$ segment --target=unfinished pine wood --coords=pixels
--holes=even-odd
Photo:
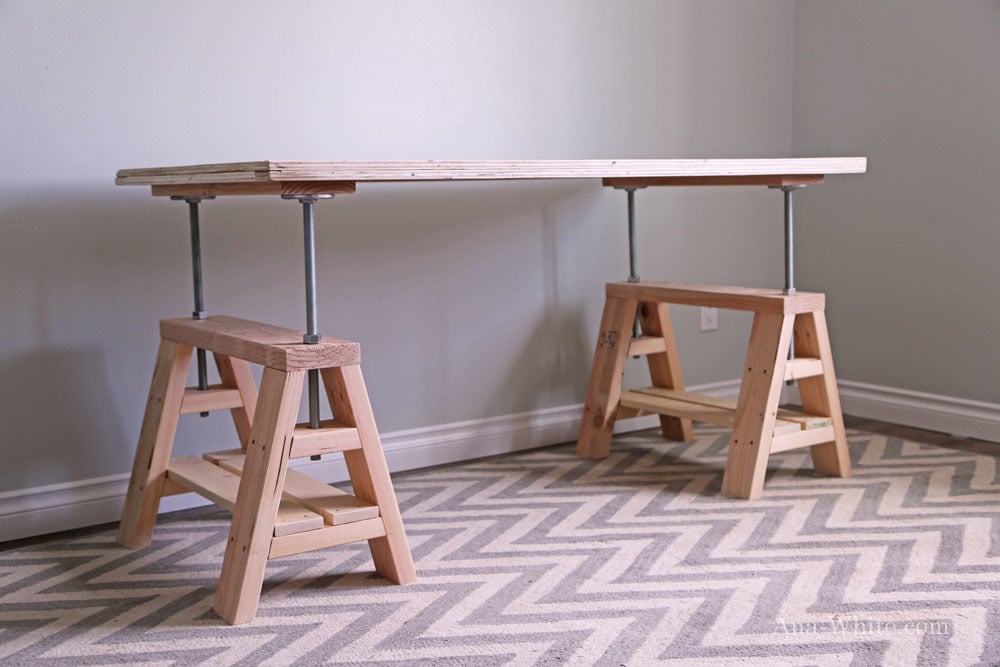
[[[636,299],[610,297],[606,299],[587,392],[576,450],[578,456],[589,458],[604,458],[609,454],[613,428],[616,419],[621,391],[621,381],[630,341],[637,305]]]
[[[385,539],[386,531],[383,520],[379,517],[342,525],[328,526],[320,530],[311,531],[282,537],[276,537],[272,540],[268,558],[273,559],[305,552],[366,540],[371,543],[381,539]]]
[[[792,381],[824,374],[822,360],[817,358],[797,357],[787,361],[785,371],[785,381]]]
[[[843,429],[823,311],[825,298],[823,294],[803,293],[787,295],[778,290],[693,284],[637,282],[608,284],[604,319],[616,321],[621,329],[630,326],[629,314],[621,308],[627,300],[637,301],[644,337],[630,341],[629,350],[646,354],[648,359],[664,359],[664,367],[649,366],[654,386],[621,392],[621,375],[624,353],[611,356],[598,345],[587,399],[596,394],[600,403],[606,395],[617,395],[610,422],[602,424],[603,434],[609,444],[614,418],[654,413],[681,420],[703,421],[734,429],[723,482],[723,495],[749,499],[760,497],[769,453],[810,446],[818,474],[850,475],[845,440],[836,440]],[[668,303],[749,310],[755,314],[739,398],[735,401],[684,392],[676,346],[669,325]],[[778,408],[784,380],[795,379],[804,388],[804,412]],[[588,432],[587,403],[578,454],[588,456]],[[787,358],[794,329],[799,357],[791,361]],[[602,320],[602,340],[609,325]],[[661,334],[662,346],[652,342]],[[596,454],[608,455],[607,446]],[[674,378],[671,368],[679,370]]]
[[[239,439],[242,448],[245,449],[249,439],[257,396],[256,386],[248,361],[220,354],[213,354],[221,381],[226,385],[236,387],[240,394],[241,400],[241,405],[230,410],[231,414]]]
[[[821,428],[809,430],[804,430],[794,433],[775,435],[771,442],[770,453],[778,453],[793,449],[805,447],[814,447],[821,444],[831,442],[835,436],[835,432],[832,424]]]
[[[735,427],[737,404],[737,400],[715,398],[697,394],[668,390],[656,387],[647,387],[623,393],[620,402],[624,406],[636,408],[651,412],[671,415],[691,420],[709,423],[730,428]],[[804,416],[784,411],[790,419],[776,418],[772,432],[777,435],[795,433],[803,430],[803,424],[792,420]]]
[[[640,301],[711,307],[734,310],[752,311],[758,313],[790,314],[823,310],[825,306],[825,294],[819,293],[799,292],[793,295],[786,295],[781,290],[668,282],[643,281],[638,283],[620,282],[607,283],[606,294],[608,298],[632,298]]]
[[[163,339],[160,344],[152,378],[118,535],[118,543],[127,548],[134,549],[147,546],[151,543],[157,514],[180,412],[188,369],[193,350],[192,346]]]
[[[798,315],[795,320],[794,339],[797,353],[819,358],[823,366],[823,375],[801,379],[798,383],[803,409],[812,414],[830,416],[833,434],[830,440],[811,449],[814,467],[818,474],[845,477],[851,476],[851,465],[837,384],[825,315],[822,311]]]
[[[253,620],[258,603],[266,564],[270,550],[275,519],[281,499],[292,435],[301,397],[304,372],[264,368],[247,455],[224,557],[222,571],[214,605],[216,612],[232,625]]]
[[[322,516],[325,522],[330,525],[341,525],[378,517],[379,508],[289,467],[286,473],[283,497],[300,505]],[[235,474],[241,474],[245,461],[244,453],[239,449],[205,454],[205,459]]]
[[[357,428],[345,425],[335,420],[321,420],[319,429],[309,428],[308,424],[299,424],[295,427],[290,458],[294,459],[358,449],[362,446]]]
[[[702,394],[652,387],[647,387],[634,390],[641,393],[677,400],[689,403],[735,411],[737,406],[737,400],[714,397]],[[828,417],[809,415],[794,410],[778,408],[776,424],[783,428],[776,427],[775,433],[783,432],[784,425],[794,425],[794,430],[810,430],[827,426],[831,423]]]
[[[790,345],[794,320],[793,316],[757,312],[754,316],[738,401],[735,423],[722,484],[722,494],[729,497],[748,499],[758,498],[762,491],[784,376],[784,367]]]
[[[181,414],[208,412],[224,409],[231,409],[243,406],[242,397],[238,389],[219,384],[211,385],[205,390],[194,387],[185,388],[181,408]]]
[[[355,364],[360,363],[360,346],[355,342],[325,337],[317,344],[303,344],[301,331],[274,326],[227,316],[211,316],[201,320],[182,318],[160,320],[160,333],[162,338],[204,349],[226,356],[233,357],[278,370],[296,370]]]
[[[796,175],[748,175],[694,176],[678,176],[607,178],[603,179],[603,185],[617,188],[630,187],[683,186],[767,186],[772,187],[816,184],[824,182],[824,176],[820,174],[800,174]]]
[[[206,197],[246,195],[299,195],[350,194],[355,192],[356,186],[354,182],[331,181],[284,181],[280,182],[247,182],[225,183],[196,183],[184,185],[152,185],[152,196]]]
[[[637,338],[631,338],[629,345],[628,356],[641,356],[653,354],[662,353],[666,351],[666,344],[661,336],[644,335]]]
[[[591,178],[694,177],[709,178],[742,176],[795,177],[828,174],[863,173],[866,169],[866,157],[823,157],[817,158],[745,159],[622,159],[481,161],[459,160],[383,161],[267,161],[119,170],[116,180],[118,185],[186,185],[196,183],[241,183],[295,181],[328,181],[363,182],[542,179]]]
[[[184,494],[192,492],[188,488],[172,480],[165,475],[163,486],[161,492],[161,498],[167,496]]]
[[[345,451],[344,456],[355,495],[362,500],[378,506],[385,535],[370,538],[368,543],[376,571],[388,580],[401,584],[415,582],[416,574],[393,487],[360,367],[355,365],[321,369],[321,376],[333,415],[338,421],[356,428],[362,445],[360,449]]]
[[[240,476],[197,456],[172,459],[168,467],[167,478],[196,493],[231,512],[235,511],[240,481]],[[273,535],[282,536],[322,528],[325,522],[322,516],[299,503],[283,499],[279,504],[274,523]]]
[[[172,459],[168,466],[167,477],[188,489],[210,500],[217,505],[231,511],[235,509],[240,480],[239,476],[235,475],[224,469],[195,456]]]
[[[642,334],[661,339],[664,349],[661,353],[648,354],[646,358],[652,383],[657,388],[684,390],[684,384],[668,303],[639,302],[637,312]],[[690,441],[694,439],[691,419],[660,413],[661,433],[667,438],[680,441]]]

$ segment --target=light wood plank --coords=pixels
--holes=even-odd
[[[145,547],[151,543],[159,505],[180,413],[186,379],[193,349],[190,345],[161,340],[149,391],[118,535],[119,544],[130,549]]]
[[[688,186],[767,186],[772,187],[798,185],[818,184],[824,182],[824,176],[820,174],[800,174],[796,175],[751,175],[707,176],[667,176],[653,177],[607,178],[603,179],[603,186],[622,188],[627,187]]]
[[[262,377],[255,417],[235,509],[223,561],[222,571],[214,605],[216,612],[232,625],[247,622],[255,616],[273,533],[273,526],[282,495],[292,432],[301,399],[304,371],[285,372],[265,367]]]
[[[782,290],[669,282],[642,281],[634,283],[624,282],[607,283],[606,292],[608,297],[631,298],[646,302],[657,302],[750,311],[759,313],[786,314],[823,310],[825,303],[825,294],[819,293],[799,292],[793,295],[785,295]]]
[[[684,382],[680,364],[677,346],[673,331],[668,304],[643,302],[638,304],[637,312],[641,330],[645,334],[663,342],[663,352],[646,356],[651,380],[654,386],[671,390],[683,390]],[[689,441],[694,440],[692,420],[660,413],[661,432],[665,438],[681,441]]]
[[[189,345],[279,370],[297,370],[360,363],[360,346],[354,342],[326,337],[316,344],[303,344],[300,331],[227,316],[210,316],[202,320],[183,318],[160,320],[160,332],[162,338]]]
[[[171,459],[167,473],[168,478],[231,512],[235,510],[240,481],[239,477],[196,456]]]
[[[636,299],[608,297],[605,302],[581,423],[581,428],[576,447],[577,456],[589,458],[603,458],[608,456],[621,393],[621,383],[637,306]]]
[[[634,390],[638,392],[699,405],[710,406],[735,411],[737,407],[737,401],[732,399],[726,399],[699,394],[655,387],[647,387]],[[783,426],[782,422],[796,425],[796,430],[808,430],[826,427],[832,423],[829,417],[805,414],[801,412],[784,408],[778,408],[776,424]],[[780,428],[776,428],[775,433],[782,432]]]
[[[644,335],[638,338],[631,339],[629,345],[628,356],[641,356],[666,352],[666,346],[661,336]]]
[[[830,417],[833,429],[833,436],[829,442],[813,447],[811,451],[815,470],[818,474],[842,477],[851,477],[851,464],[842,414],[825,314],[820,311],[797,316],[795,322],[795,346],[798,353],[819,358],[823,362],[824,371],[823,375],[801,379],[798,383],[803,409],[811,414],[826,415]]]
[[[379,516],[378,507],[293,469],[289,468],[286,473],[283,497],[321,515],[328,525],[341,525]],[[240,450],[228,450],[204,454],[205,459],[235,474],[241,474],[245,461],[244,453]]]
[[[417,578],[398,505],[360,367],[355,365],[322,369],[320,372],[333,415],[338,421],[356,427],[362,444],[362,448],[343,452],[355,495],[360,499],[378,506],[385,535],[369,539],[369,546],[376,571],[388,580],[401,584],[411,583]]]
[[[785,379],[787,381],[799,380],[804,378],[818,376],[823,374],[823,365],[820,359],[816,358],[809,358],[797,357],[786,362]]]
[[[189,387],[185,389],[180,410],[181,414],[188,414],[198,412],[207,412],[224,409],[231,409],[237,407],[242,407],[242,397],[238,389],[217,384],[209,386],[206,390],[201,390],[196,387]]]
[[[233,512],[235,510],[241,477],[231,471],[196,456],[172,459],[168,467],[167,478]],[[320,529],[324,524],[324,517],[298,503],[288,500],[282,500],[275,518],[273,534],[279,536]]]
[[[155,185],[268,181],[336,181],[361,182],[541,179],[674,177],[707,178],[738,176],[803,176],[823,174],[864,173],[868,165],[865,157],[822,157],[816,158],[742,159],[627,159],[472,161],[452,160],[387,161],[272,161],[119,170],[116,180],[118,185]]]
[[[834,429],[832,424],[822,428],[809,430],[803,430],[796,433],[792,433],[780,435],[776,434],[771,442],[770,453],[777,453],[793,449],[805,447],[812,447],[830,442],[835,438]]]
[[[783,383],[784,367],[791,341],[794,316],[756,313],[753,321],[737,407],[735,423],[722,484],[722,494],[729,497],[755,499],[761,495]]]
[[[344,525],[328,526],[322,529],[281,537],[275,537],[271,542],[268,558],[273,559],[305,552],[366,540],[370,542],[386,537],[386,531],[382,518],[373,518]]]
[[[152,196],[206,197],[246,195],[290,195],[353,194],[356,189],[355,183],[339,181],[290,181],[274,182],[203,183],[196,183],[185,185],[152,185]]]
[[[240,359],[219,354],[213,354],[220,378],[224,384],[236,387],[241,397],[241,406],[231,409],[231,415],[238,434],[241,447],[245,449],[249,440],[257,397],[257,388],[248,362]]]
[[[685,418],[731,428],[735,427],[735,419],[737,408],[737,401],[706,396],[698,394],[655,387],[646,387],[623,393],[621,404],[626,406]],[[794,433],[803,430],[806,416],[787,410],[779,410],[778,418],[775,419],[773,433],[778,434]],[[818,418],[828,425],[829,420],[825,418]]]
[[[310,429],[307,424],[297,424],[293,436],[291,458],[300,458],[352,450],[361,448],[361,442],[357,428],[345,425],[335,420],[321,420],[319,429]]]

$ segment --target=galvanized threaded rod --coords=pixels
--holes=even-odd
[[[635,283],[640,281],[637,269],[637,241],[635,207],[635,193],[636,187],[624,187],[627,195],[628,227],[629,263],[629,273],[628,282]],[[633,323],[633,338],[639,338],[641,334],[638,318],[637,316]]]
[[[303,338],[305,343],[314,344],[319,342],[317,319],[316,273],[315,266],[315,243],[314,200],[310,198],[301,200],[303,208],[304,252],[306,308],[306,332]],[[309,428],[318,429],[320,425],[319,412],[319,371],[311,368],[307,374],[308,380]]]
[[[204,304],[200,233],[199,204],[203,198],[191,197],[170,197],[174,200],[183,200],[188,204],[189,212],[191,252],[192,262],[194,304],[192,318],[198,320],[205,319],[207,315]],[[198,389],[204,391],[208,389],[206,350],[199,348],[196,351],[198,384]],[[209,412],[199,412],[200,417],[208,417]],[[209,199],[214,197],[205,197]]]
[[[285,199],[298,199],[303,206],[303,228],[306,308],[306,331],[303,337],[303,343],[314,344],[321,342],[317,324],[317,306],[316,285],[314,204],[319,198],[332,198],[332,195],[281,195]],[[309,417],[309,429],[320,429],[319,386],[319,371],[311,368],[307,373]]]
[[[635,201],[634,199],[635,191],[634,187],[625,188],[627,195],[628,217],[629,257],[629,275],[628,282],[632,283],[640,281],[637,271],[637,249],[635,209]]]
[[[773,189],[779,189],[783,192],[784,210],[784,261],[785,279],[784,294],[791,295],[796,293],[794,266],[794,207],[793,194],[796,189],[804,188],[805,184],[794,184],[796,185],[769,186]],[[789,359],[795,359],[794,340],[789,343]],[[787,383],[792,385],[792,380]]]
[[[782,186],[784,202],[784,219],[785,249],[785,285],[784,292],[787,294],[796,294],[794,271],[794,219],[793,196],[794,190],[797,186]]]

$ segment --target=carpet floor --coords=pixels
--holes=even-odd
[[[116,545],[113,530],[44,539],[0,551],[0,665],[350,665],[777,665],[999,665],[1000,657],[1000,481],[996,465],[1000,445],[854,424],[848,437],[856,474],[847,480],[813,477],[808,452],[773,455],[763,498],[752,502],[724,499],[719,494],[729,431],[702,426],[687,446],[665,442],[652,432],[617,437],[610,458],[597,462],[577,459],[570,444],[394,476],[418,574],[418,583],[401,588],[375,576],[364,543],[271,561],[256,621],[229,628],[211,610],[228,525],[226,513],[214,510],[162,517],[152,547],[132,553]]]

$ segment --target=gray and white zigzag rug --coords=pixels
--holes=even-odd
[[[348,665],[754,665],[1000,665],[1000,487],[995,446],[984,442],[949,448],[854,429],[849,436],[856,475],[846,480],[813,477],[806,451],[773,456],[763,498],[752,502],[724,499],[718,495],[729,431],[701,426],[692,445],[669,444],[650,432],[616,438],[610,458],[599,462],[578,459],[567,445],[394,476],[419,577],[417,584],[396,587],[375,576],[364,543],[271,561],[256,621],[228,627],[211,610],[228,524],[222,510],[161,518],[152,547],[132,553],[118,546],[112,530],[0,552],[0,665]]]

